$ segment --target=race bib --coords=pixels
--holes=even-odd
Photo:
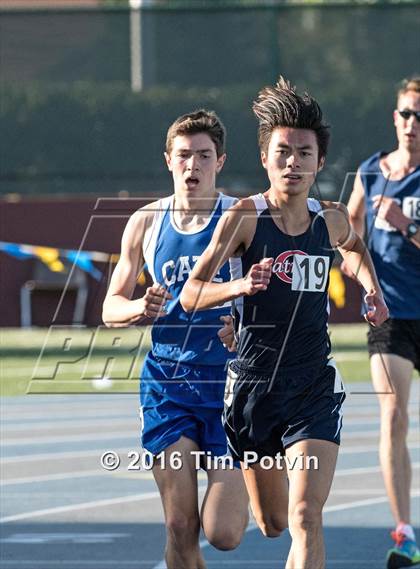
[[[420,220],[420,197],[407,197],[403,199],[402,206],[402,211],[405,216],[414,220]]]
[[[330,260],[328,256],[320,256],[295,254],[294,256],[292,276],[292,290],[298,291],[317,292],[324,292],[328,278]]]

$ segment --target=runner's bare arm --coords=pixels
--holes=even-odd
[[[136,323],[140,324],[152,318],[156,318],[165,314],[164,307],[164,301],[171,296],[161,285],[157,284],[147,288],[145,294],[142,298],[132,299],[138,276],[144,264],[142,248],[146,230],[150,225],[153,219],[155,204],[150,204],[132,215],[127,224],[123,234],[121,248],[121,255],[113,273],[108,291],[104,300],[102,318],[107,327],[123,327]]]
[[[218,269],[231,257],[237,256],[248,247],[255,231],[256,224],[255,207],[252,200],[242,200],[225,213],[219,221],[209,245],[197,262],[181,293],[181,303],[185,311],[199,310],[221,305],[228,301],[244,295],[254,294],[260,290],[265,290],[268,284],[267,275],[267,267],[263,264],[253,265],[247,277],[223,283],[213,283],[212,281]]]
[[[363,185],[360,177],[360,173],[358,170],[354,183],[352,192],[347,206],[350,224],[358,235],[363,239],[365,231],[365,195]]]
[[[349,220],[351,225],[357,234],[363,239],[365,231],[365,200],[364,189],[360,177],[360,173],[358,170],[354,183],[352,192],[348,204]],[[345,275],[357,281],[357,275],[355,275],[345,261],[343,260],[340,268]]]
[[[337,202],[323,202],[323,215],[329,232],[331,244],[338,249],[343,257],[344,261],[349,268],[357,277],[366,291],[365,301],[369,308],[368,312],[365,316],[366,320],[377,327],[384,322],[389,316],[388,309],[383,298],[382,290],[379,284],[371,257],[363,241],[350,225],[348,212],[346,207],[342,204]]]

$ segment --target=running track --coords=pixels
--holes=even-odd
[[[132,395],[101,395],[49,396],[30,395],[23,397],[4,398],[1,403],[1,475],[0,564],[3,569],[130,569],[163,569],[162,554],[165,535],[159,495],[151,475],[148,471],[127,471],[129,450],[138,450],[137,396]],[[354,391],[371,391],[370,384],[349,385],[344,415],[343,441],[333,488],[325,509],[324,524],[329,569],[384,569],[384,558],[390,543],[388,535],[392,522],[378,465],[377,451],[379,422],[378,406],[374,394],[358,394]],[[287,532],[278,539],[265,539],[251,522],[240,548],[232,552],[218,552],[203,541],[203,550],[209,568],[271,569],[283,567],[289,544]],[[413,382],[410,405],[410,428],[409,443],[413,464],[413,517],[418,527],[420,519],[420,447],[418,417],[419,380]],[[100,467],[100,455],[107,450],[117,451],[122,458],[120,468],[111,473]]]

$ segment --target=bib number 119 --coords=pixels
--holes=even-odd
[[[292,277],[292,290],[312,292],[324,292],[328,278],[330,261],[328,256],[305,255],[295,254],[294,257]]]

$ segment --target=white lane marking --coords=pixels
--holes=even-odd
[[[380,430],[371,430],[367,431],[363,430],[358,430],[346,431],[344,426],[341,433],[341,444],[343,444],[347,441],[350,441],[354,439],[363,438],[361,439],[377,437],[378,438],[380,434]],[[414,433],[409,433],[412,434]]]
[[[126,538],[131,536],[131,534],[123,533],[101,533],[85,532],[81,533],[71,532],[58,532],[54,533],[50,532],[33,532],[31,533],[16,533],[4,538],[0,538],[0,543],[13,544],[52,544],[61,543],[84,544],[105,544],[112,543],[119,538]]]
[[[132,438],[135,437],[135,431],[130,430],[128,431],[121,431],[113,432],[84,434],[50,437],[43,437],[7,439],[3,439],[0,446],[4,447],[8,447],[30,445],[34,445],[51,444],[73,442],[82,442],[100,440],[111,440]],[[356,439],[378,438],[380,433],[376,430],[368,431],[361,431],[343,432],[342,441],[342,445],[349,441]],[[409,436],[414,438],[418,432],[413,429],[409,431]]]
[[[358,454],[374,452],[378,452],[379,448],[377,444],[373,445],[364,445],[363,447],[359,446],[354,446],[340,447],[339,455],[344,454]],[[415,442],[409,442],[407,445],[409,449],[416,449],[420,448],[420,444]]]
[[[348,509],[367,506],[375,504],[385,503],[389,501],[387,496],[383,496],[381,497],[362,500],[331,506],[324,508],[323,513],[328,513]],[[416,490],[411,493],[411,498],[418,497],[420,496],[420,490]]]
[[[323,513],[326,513],[367,506],[371,505],[376,504],[384,503],[388,501],[388,496],[381,496],[381,497],[345,503],[326,507],[323,509]],[[167,569],[166,562],[163,560],[156,565],[151,569]],[[252,531],[258,529],[256,524],[250,523],[245,531],[247,532]],[[209,543],[205,540],[200,540],[200,548],[208,547]],[[420,496],[420,491],[416,491],[412,493],[412,497]],[[370,560],[368,565],[372,565],[372,560]],[[328,560],[329,565],[333,561]],[[341,563],[341,560],[337,560],[337,563]],[[354,565],[354,561],[352,559],[351,563]]]
[[[95,393],[82,394],[75,394],[72,401],[63,402],[60,394],[48,396],[57,398],[56,403],[40,403],[36,405],[31,403],[24,405],[7,402],[4,399],[0,401],[0,408],[2,409],[1,424],[18,419],[20,424],[23,420],[33,421],[45,419],[47,414],[49,419],[85,419],[101,417],[116,417],[120,418],[132,412],[133,406],[137,404],[138,395],[134,394],[121,394],[117,395],[110,393],[104,394],[99,398]],[[379,407],[375,399],[372,404],[365,404],[360,401],[360,395],[353,395],[355,401],[351,403],[351,393],[344,405],[344,419],[351,416],[359,417],[373,413],[379,413]],[[418,408],[419,400],[415,399],[408,403],[409,407]],[[121,397],[127,397],[126,406],[121,406]],[[99,400],[101,409],[94,406]],[[74,397],[80,398],[75,405]],[[376,398],[376,393],[367,394]],[[31,397],[39,398],[38,394]],[[95,396],[95,402],[91,401]],[[65,416],[64,413],[72,413]]]
[[[36,363],[34,366],[20,367],[22,366],[16,367],[4,366],[4,375],[11,377],[23,377],[28,376],[28,379],[33,383],[48,382],[52,383],[53,382],[57,383],[71,381],[75,380],[58,379],[49,377],[56,367],[55,363],[50,366],[38,367],[36,371],[38,375],[45,374],[43,378],[38,377],[34,378],[32,377],[36,367]],[[64,369],[57,375],[70,375],[74,377],[76,373],[82,375],[82,366],[75,366],[75,369]],[[138,379],[140,362],[135,362],[135,364],[131,370],[132,374],[126,379],[129,380],[133,378]],[[112,367],[113,374],[114,373],[127,370],[127,365],[116,365]],[[98,374],[101,373],[104,367],[102,362],[98,361],[98,364],[96,368],[98,370]],[[89,381],[90,378],[81,378],[75,381]],[[72,364],[69,361],[67,365]],[[124,377],[121,381],[126,380]]]
[[[95,470],[87,470],[75,471],[30,477],[14,478],[3,480],[0,481],[0,487],[30,483],[40,483],[58,480],[62,480],[79,477],[86,477],[97,476],[105,474],[103,469],[97,469]],[[342,469],[337,469],[334,476],[344,476],[361,474],[376,473],[381,471],[381,466],[374,466],[368,467]],[[135,471],[131,474],[125,474],[125,478],[141,477],[143,479],[154,479],[150,472]],[[416,462],[411,465],[414,470],[420,467],[420,462]],[[366,494],[375,490],[366,490]],[[106,473],[108,477],[110,473]],[[119,474],[115,473],[114,476]]]
[[[66,459],[81,458],[88,456],[94,456],[102,452],[104,448],[102,448],[80,451],[64,451],[55,453],[39,453],[2,458],[2,464],[8,464],[26,462]],[[368,446],[352,446],[340,448],[339,454],[358,454],[370,452],[379,450],[377,445],[370,445]],[[120,453],[127,453],[134,449],[132,448],[124,448],[116,447],[113,449]],[[420,445],[416,443],[409,443],[408,446],[411,449],[415,449],[420,448]]]
[[[48,560],[25,560],[11,560],[3,561],[4,567],[11,566],[29,566],[30,569],[34,566],[40,565],[42,567],[47,566],[51,566],[55,569],[57,565],[62,566],[68,565],[72,567],[79,565],[83,567],[89,566],[94,567],[98,566],[100,568],[104,566],[135,566],[133,567],[145,566],[149,567],[151,563],[154,563],[154,560],[147,561],[117,560],[86,560],[82,559],[74,560],[66,560],[58,559],[54,561]]]
[[[332,559],[327,561],[328,566],[334,567],[338,567],[342,564],[349,565],[360,565],[365,569],[369,564],[369,567],[373,567],[372,563],[378,564],[382,569],[383,563],[383,559],[377,560],[350,560]],[[276,558],[277,559],[265,560],[246,560],[246,565],[254,565],[258,568],[262,566],[266,566],[270,567],[276,566],[280,563],[286,563],[287,559],[286,558],[282,559]],[[244,566],[244,560],[227,560],[221,561],[206,561],[206,565],[218,567],[223,566]]]
[[[56,363],[53,359],[54,363],[41,367],[36,366],[36,362],[32,365],[23,366],[19,365],[15,366],[8,365],[4,365],[4,369],[5,373],[18,372],[15,374],[32,372],[37,368],[38,374],[44,373],[49,374],[56,368]],[[81,372],[84,363],[81,364],[77,361],[73,362],[66,362],[67,369],[62,369],[61,374],[67,374],[75,372]],[[127,369],[127,365],[115,363],[113,367],[114,372]],[[96,360],[97,367],[100,371],[103,367],[100,355]],[[39,377],[33,379],[33,381],[55,381],[55,379],[51,379],[47,377],[43,378],[37,378]],[[140,363],[138,360],[133,367],[137,368]],[[145,352],[140,355],[144,358]],[[75,369],[69,369],[72,365]],[[10,358],[10,356],[6,356],[6,358]]]
[[[332,488],[330,495],[333,496],[342,496],[365,495],[369,496],[370,495],[383,495],[384,489],[382,488],[360,489],[356,488],[342,489],[336,489]],[[420,490],[416,488],[411,492],[416,492]]]
[[[362,474],[380,472],[382,468],[378,465],[379,466],[363,467],[358,468],[340,469],[336,470],[335,476],[340,476],[355,475]],[[411,468],[415,469],[420,467],[420,462],[416,462],[411,464]]]
[[[30,454],[22,456],[14,456],[2,458],[2,464],[13,464],[23,462],[29,462],[57,460],[65,459],[82,458],[89,456],[99,456],[99,454],[103,452],[103,448],[81,451],[68,451],[53,453]],[[355,447],[348,447],[340,448],[340,454],[361,454],[369,452],[374,452],[378,450],[378,445],[369,445],[371,446]],[[132,448],[114,448],[114,450],[121,454],[127,453],[133,450]],[[416,449],[420,448],[419,443],[410,443],[407,445],[409,449]]]
[[[341,440],[341,444],[345,444],[347,440],[350,441],[358,438],[363,439],[371,438],[376,437],[378,440],[380,435],[380,430],[368,430],[370,431],[358,430],[346,431],[345,426],[341,433],[342,433]],[[418,438],[418,429],[412,428],[408,431],[408,436],[415,438]]]
[[[104,433],[99,433],[95,432],[87,434],[83,434],[51,437],[36,437],[12,439],[3,439],[1,443],[1,447],[12,446],[35,445],[74,442],[81,442],[95,440],[109,440],[133,438],[133,430],[113,432],[110,428],[109,431]]]
[[[344,412],[344,422],[345,426],[350,425],[361,425],[359,426],[368,425],[380,425],[380,419],[379,415],[376,417],[355,417],[347,418]],[[414,417],[410,419],[410,426],[418,426],[419,420]]]
[[[154,499],[160,497],[160,492],[151,492],[109,499],[86,502],[64,506],[26,512],[20,514],[4,517],[0,519],[0,523],[5,523],[66,512],[107,506],[125,503],[131,503],[135,501],[142,501]],[[331,506],[324,508],[324,513],[332,512],[375,504],[383,503],[388,501],[387,495],[382,497],[362,500]],[[152,569],[164,569],[165,565],[161,562]],[[250,531],[257,528],[255,525],[249,525],[246,531]],[[209,543],[203,540],[200,544],[201,547],[206,547]],[[416,491],[412,493],[412,497],[420,496],[420,491]],[[205,489],[205,485],[198,488],[201,491]]]
[[[153,560],[144,560],[138,561],[114,559],[116,560],[88,560],[80,559],[71,561],[62,559],[54,561],[48,560],[12,560],[5,562],[9,566],[25,566],[29,565],[31,569],[34,565],[51,566],[55,567],[58,561],[60,565],[68,565],[72,567],[78,565],[85,567],[90,566],[95,567],[112,566],[121,567],[119,566],[138,567],[146,566],[149,567],[151,563],[157,563]],[[343,565],[359,566],[366,567],[383,566],[383,559],[375,560],[371,559],[356,560],[334,559],[327,560],[327,564],[336,567]],[[280,563],[285,563],[286,559],[277,558],[266,560],[246,560],[247,566],[254,565],[258,568],[265,566],[271,567]],[[206,561],[206,566],[213,566],[218,568],[222,566],[232,566],[241,567],[245,564],[243,560],[226,560]],[[166,565],[159,565],[157,566],[166,569]]]
[[[9,435],[12,433],[17,433],[31,431],[50,431],[56,429],[64,429],[68,427],[72,429],[82,428],[87,429],[101,427],[105,427],[108,429],[117,425],[133,425],[134,429],[138,424],[137,418],[133,416],[132,409],[129,416],[122,416],[122,415],[117,418],[110,416],[102,420],[95,420],[95,417],[89,420],[79,420],[75,418],[68,418],[67,420],[51,421],[45,421],[37,423],[24,424],[2,424],[3,431]]]
[[[145,493],[132,495],[110,499],[106,499],[80,503],[76,504],[32,511],[0,518],[0,523],[6,523],[11,522],[54,514],[73,511],[107,506],[125,503],[131,503],[135,501],[142,501],[154,499],[160,497],[160,493],[156,491]]]
[[[350,393],[352,392],[347,391],[349,398],[353,398],[353,400],[346,399],[343,405],[346,414],[350,414],[353,416],[363,416],[371,414],[372,412],[379,413],[379,404],[377,401],[377,395],[374,391],[363,393],[362,395],[358,392]],[[417,408],[420,400],[417,398],[408,402],[408,407]],[[367,396],[373,401],[370,403],[363,403],[359,400],[363,397]],[[391,391],[389,394],[392,395]],[[347,389],[347,383],[346,386]]]
[[[374,418],[371,414],[367,417],[361,416],[363,417],[357,417],[353,416],[351,417],[352,418],[346,417],[345,411],[344,413],[344,420],[345,426],[350,425],[370,425],[374,424],[375,425],[380,425],[380,419],[379,415],[375,414]],[[378,410],[379,412],[379,407]]]
[[[45,419],[47,414],[49,420],[55,419],[59,422],[63,419],[71,420],[72,418],[76,420],[95,419],[99,417],[114,418],[120,418],[124,416],[129,416],[133,413],[133,409],[139,407],[131,406],[116,408],[114,404],[108,408],[101,402],[101,409],[93,410],[83,410],[79,404],[63,408],[62,412],[52,413],[47,409],[42,413],[35,413],[31,412],[27,413],[18,410],[8,413],[2,410],[1,424],[4,425],[11,421],[19,420],[19,424],[23,424],[26,419],[28,428],[32,426],[34,421]],[[105,394],[101,397],[104,399],[110,396]],[[68,416],[63,413],[73,413]]]
[[[84,509],[100,507],[136,501],[154,499],[160,496],[159,492],[152,492],[105,500],[101,500],[79,504],[30,512],[6,517],[0,519],[0,523],[4,523],[52,514],[65,512]],[[362,500],[331,506],[324,508],[324,513],[333,512],[387,502],[388,496],[380,496],[382,497]],[[163,560],[157,565],[152,569],[166,569],[166,565]],[[257,529],[256,524],[250,524],[246,531],[251,531]],[[203,539],[200,543],[200,547],[207,547],[209,543]],[[420,490],[412,492],[412,497],[420,496]],[[204,488],[198,488],[201,490]]]
[[[58,416],[56,421],[47,420],[45,421],[25,423],[19,422],[19,424],[7,423],[7,421],[2,421],[2,427],[7,430],[7,434],[13,433],[24,432],[30,430],[50,430],[58,427],[63,428],[68,426],[73,428],[82,427],[90,428],[103,426],[109,427],[111,419],[113,425],[133,424],[134,427],[138,422],[137,418],[133,414],[133,409],[130,409],[128,416],[122,413],[118,415],[107,414],[105,419],[101,420],[97,420],[97,415],[70,416],[64,417],[62,415]],[[344,427],[343,432],[345,432],[347,426],[380,425],[380,417],[355,417],[349,418],[344,415]],[[410,427],[417,427],[420,422],[413,417],[410,421]],[[349,431],[349,433],[357,432],[359,431]]]
[[[2,458],[2,463],[5,464],[39,461],[45,461],[80,458],[89,456],[94,457],[98,457],[98,460],[104,450],[103,447],[81,451],[66,451],[54,453],[44,453],[24,455]],[[127,447],[121,448],[114,445],[113,450],[121,454],[130,452],[135,449],[131,448],[125,448]],[[139,446],[138,450],[140,450]]]
[[[103,474],[105,470],[98,469],[94,470],[85,470],[68,472],[44,475],[29,477],[13,478],[4,480],[0,480],[0,487],[14,485],[31,483],[44,482],[69,479],[70,478],[84,477],[88,477]]]

